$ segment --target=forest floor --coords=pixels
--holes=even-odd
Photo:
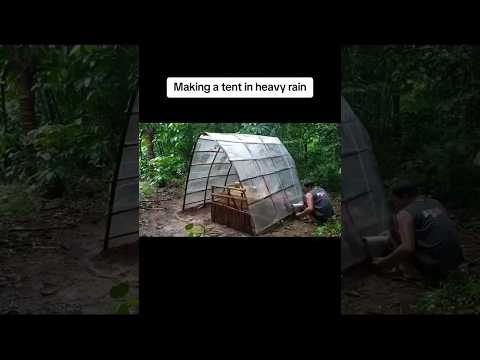
[[[112,248],[101,254],[105,229],[105,199],[77,199],[73,200],[57,199],[48,201],[41,200],[42,204],[38,210],[30,214],[22,215],[5,215],[0,212],[0,301],[0,314],[111,314],[115,312],[113,300],[110,296],[110,288],[123,282],[127,282],[131,289],[129,295],[138,298],[138,244],[127,244]]]
[[[239,231],[211,221],[210,206],[208,205],[199,209],[192,208],[182,212],[183,194],[183,188],[178,186],[171,186],[158,189],[155,195],[141,200],[140,205],[140,236],[149,237],[183,237],[187,236],[185,226],[190,223],[197,225],[204,225],[207,236],[216,237],[247,237],[251,235]],[[258,236],[265,237],[309,237],[313,236],[317,225],[313,223],[292,218],[287,218],[266,233]],[[340,214],[340,202],[339,197],[335,194],[331,194],[333,206],[336,214]]]
[[[369,271],[365,268],[360,267],[342,279],[341,308],[342,314],[419,314],[417,304],[421,297],[431,290],[421,279],[413,280],[408,280],[399,275],[384,273],[380,274]],[[459,232],[459,237],[464,250],[466,262],[463,268],[467,265],[469,276],[480,276],[480,267],[476,263],[480,258],[480,234],[474,228],[480,224],[480,219],[463,211],[453,211]]]

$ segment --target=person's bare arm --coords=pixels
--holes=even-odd
[[[306,215],[314,211],[313,199],[313,195],[311,193],[307,193],[306,196],[307,207],[302,211],[296,214],[298,215],[295,216],[300,217]]]
[[[374,265],[381,267],[392,267],[407,259],[412,256],[415,250],[414,228],[413,219],[409,213],[405,211],[400,211],[397,216],[399,234],[401,242],[399,246],[390,254],[388,256],[384,257],[377,258],[373,260]]]

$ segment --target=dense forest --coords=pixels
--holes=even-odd
[[[53,197],[77,190],[79,184],[85,184],[85,180],[98,178],[107,179],[112,170],[121,128],[125,122],[125,108],[136,84],[137,48],[116,46],[4,46],[0,47],[0,183],[21,183],[22,187]]]
[[[446,206],[451,219],[455,222],[466,260],[460,271],[454,273],[438,287],[426,287],[413,282],[401,282],[371,274],[359,281],[355,291],[342,293],[342,311],[348,313],[422,313],[459,314],[480,312],[480,275],[478,267],[480,256],[479,240],[480,222],[479,210],[480,188],[480,47],[468,46],[440,46],[432,45],[392,46],[351,46],[342,49],[342,94],[368,130],[388,197],[390,187],[398,181],[411,181],[418,185],[422,193],[438,199]]]
[[[171,123],[147,124],[143,123],[140,127],[141,146],[140,153],[140,179],[162,186],[171,181],[185,176],[195,140],[203,132],[236,133],[254,134],[279,137],[295,160],[300,179],[308,178],[334,191],[339,191],[340,146],[337,124],[308,123]]]
[[[174,185],[183,189],[193,147],[198,136],[204,132],[253,134],[278,137],[289,151],[295,161],[300,180],[309,179],[333,193],[338,195],[340,184],[340,144],[338,124],[310,123],[157,123],[141,123],[139,133],[141,145],[139,150],[140,166],[140,193],[141,199],[151,196],[157,188]],[[334,223],[334,231],[339,234],[339,222]]]
[[[382,175],[387,186],[398,177],[418,183],[423,192],[441,199],[454,207],[479,207],[480,191],[480,84],[480,48],[469,46],[355,46],[342,49],[342,93],[369,131]]]
[[[51,45],[6,45],[0,47],[0,287],[0,314],[61,314],[110,313],[114,312],[127,313],[137,311],[135,307],[127,307],[128,296],[138,291],[138,263],[133,252],[129,253],[130,264],[121,263],[107,252],[97,259],[105,231],[105,216],[108,204],[109,187],[115,167],[122,131],[127,123],[126,109],[130,97],[136,92],[138,71],[137,48],[129,46],[79,45],[73,46]],[[104,271],[103,278],[97,274],[97,266],[104,263],[108,257],[112,266]],[[124,275],[118,275],[117,270],[122,269]]]

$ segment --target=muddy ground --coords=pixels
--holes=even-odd
[[[122,282],[128,282],[131,288],[130,296],[138,298],[138,244],[126,244],[101,253],[105,228],[105,200],[77,200],[69,202],[60,199],[45,202],[40,211],[27,216],[0,217],[0,314],[114,314],[114,304],[110,296],[110,288]]]
[[[342,279],[341,309],[342,314],[416,314],[416,305],[421,296],[431,289],[425,285],[421,279],[415,280],[407,280],[400,274],[391,273],[375,274],[364,267],[359,267]],[[480,274],[480,266],[473,261],[480,259],[480,235],[475,226],[480,224],[480,218],[458,211],[453,212],[464,251],[466,262],[462,267],[472,274]]]
[[[246,237],[250,235],[222,225],[211,222],[210,209],[209,205],[199,209],[188,209],[182,212],[183,194],[183,189],[180,187],[164,187],[159,189],[154,196],[141,200],[140,205],[140,236],[151,237],[182,237],[186,236],[185,225],[190,223],[205,226],[208,236],[217,237],[227,236],[232,237]],[[309,221],[304,221],[291,218],[287,218],[266,233],[258,236],[267,237],[312,237],[317,226]],[[340,203],[337,194],[331,194],[333,204],[336,214],[340,214]]]

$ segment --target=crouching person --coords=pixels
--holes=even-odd
[[[313,181],[305,180],[303,188],[304,193],[303,202],[303,210],[297,213],[296,216],[297,218],[301,218],[306,215],[308,215],[312,221],[319,224],[324,222],[335,214],[329,197],[327,193],[323,188],[319,187],[314,187]]]
[[[433,199],[417,196],[417,188],[412,184],[406,183],[394,188],[392,192],[392,198],[395,209],[399,211],[394,217],[392,233],[394,239],[398,239],[392,252],[386,256],[373,259],[373,264],[379,268],[388,269],[398,266],[402,269],[415,268],[428,280],[436,281],[444,279],[450,272],[457,269],[460,264],[464,261],[463,252],[458,239],[454,223],[450,220],[445,209],[441,203]]]

